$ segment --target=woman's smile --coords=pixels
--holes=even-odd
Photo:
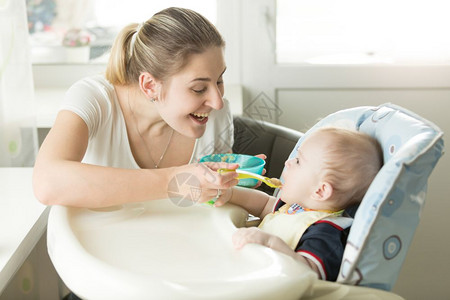
[[[207,123],[208,119],[209,113],[191,113],[189,116],[197,123],[202,125]]]

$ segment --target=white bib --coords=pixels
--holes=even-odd
[[[293,214],[287,214],[289,207],[286,203],[276,212],[266,215],[258,227],[265,232],[278,236],[290,246],[294,251],[297,246],[300,239],[309,226],[322,219],[332,216],[338,216],[342,215],[343,211],[335,212],[313,211],[304,211]]]

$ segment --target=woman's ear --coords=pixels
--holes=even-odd
[[[157,100],[159,93],[158,87],[159,85],[157,80],[150,73],[146,72],[142,72],[139,77],[139,85],[140,89],[144,94],[149,99]]]
[[[331,184],[327,182],[321,182],[314,192],[314,198],[317,200],[322,201],[330,199],[333,194],[333,188]]]

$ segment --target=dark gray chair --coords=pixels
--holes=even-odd
[[[234,153],[254,155],[263,153],[267,156],[265,169],[267,170],[266,176],[279,178],[284,166],[284,162],[288,159],[289,155],[303,133],[286,127],[241,116],[234,116],[234,144],[232,149]],[[262,184],[258,189],[265,191],[269,194],[273,193],[274,189]]]

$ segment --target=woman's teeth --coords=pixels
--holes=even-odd
[[[203,122],[207,120],[209,113],[191,113],[191,116],[195,119],[200,122]]]
[[[196,116],[194,117],[203,118],[208,117],[209,113],[192,113],[192,115]]]

